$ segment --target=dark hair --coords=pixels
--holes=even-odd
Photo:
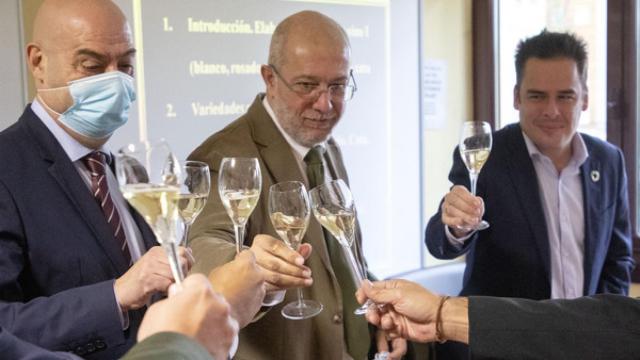
[[[567,58],[575,61],[577,66],[582,83],[586,86],[587,74],[587,58],[586,43],[580,38],[572,33],[550,32],[545,29],[539,34],[534,36],[520,41],[516,49],[515,62],[517,81],[516,85],[520,85],[523,76],[525,63],[531,58],[547,59],[558,58]]]

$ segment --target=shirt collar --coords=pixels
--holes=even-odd
[[[57,124],[53,118],[49,115],[37,98],[35,98],[31,105],[31,109],[50,131],[63,149],[72,162],[82,159],[84,156],[96,150],[86,147],[76,140]],[[106,156],[108,164],[110,161],[110,151],[103,145],[97,150],[103,152]]]
[[[571,142],[572,150],[572,157],[569,163],[579,167],[585,162],[589,155],[588,150],[580,133],[576,133]],[[540,152],[538,148],[535,144],[523,131],[522,134],[524,138],[525,142],[530,158],[547,157]]]
[[[299,154],[303,159],[311,148],[300,144],[289,135],[280,124],[273,110],[268,101],[267,96],[264,96],[262,103],[265,109],[270,116],[276,126],[287,142],[296,153]],[[314,145],[315,146],[321,146],[324,150],[325,146],[325,142]]]

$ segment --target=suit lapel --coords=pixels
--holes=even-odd
[[[271,118],[262,105],[262,97],[258,96],[249,110],[248,117],[248,121],[251,129],[252,137],[258,146],[258,150],[261,156],[263,168],[268,174],[274,183],[285,181],[299,181],[305,184],[305,179],[301,172],[296,160],[289,145],[277,128]],[[304,241],[312,244],[314,251],[312,252],[319,256],[326,269],[332,269],[326,244],[321,226],[312,215]],[[268,191],[268,189],[264,189],[261,191]]]
[[[546,223],[542,206],[536,172],[529,154],[519,125],[513,125],[504,131],[508,131],[507,136],[508,146],[510,155],[506,156],[508,173],[516,190],[517,196],[529,225],[530,229],[534,236],[539,252],[539,256],[543,263],[547,278],[550,279],[550,252],[548,240]]]
[[[108,224],[102,211],[97,202],[78,173],[77,170],[55,138],[37,116],[31,112],[32,117],[27,119],[27,126],[32,136],[37,143],[40,154],[44,160],[50,163],[49,172],[69,199],[76,210],[95,236],[93,239],[107,256],[116,272],[120,274],[124,273],[128,267],[115,241],[113,232]]]
[[[597,234],[598,218],[597,220],[598,213],[596,204],[601,204],[601,196],[602,192],[601,188],[603,181],[601,178],[602,174],[599,161],[590,155],[581,167],[581,175],[583,189],[584,228],[584,292],[586,295],[593,275],[593,263],[596,256],[597,247],[594,241],[593,234]],[[597,180],[591,176],[596,173],[598,174]],[[589,153],[592,152],[587,143]]]

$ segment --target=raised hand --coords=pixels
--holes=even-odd
[[[246,250],[238,254],[234,260],[211,271],[209,275],[209,279],[213,285],[214,289],[224,295],[231,307],[232,314],[238,321],[241,328],[247,325],[258,311],[265,294],[265,288],[264,275],[261,269],[256,263],[255,257],[251,251]]]
[[[484,203],[481,197],[474,196],[466,187],[459,185],[455,185],[445,197],[441,207],[442,219],[443,224],[447,225],[456,237],[460,237],[464,236],[470,232],[481,222],[484,211]]]
[[[311,286],[313,282],[310,268],[304,265],[304,261],[311,253],[311,245],[307,244],[301,244],[297,252],[289,248],[283,241],[267,235],[257,235],[254,239],[253,243],[250,249],[255,255],[257,264],[262,268],[267,285],[266,291]]]
[[[176,286],[177,291],[170,291],[169,298],[155,303],[148,309],[138,332],[138,340],[141,341],[147,337],[159,332],[177,332],[193,338],[203,345],[215,359],[227,359],[231,345],[238,332],[238,324],[231,314],[230,306],[222,295],[214,292],[207,278],[200,274],[194,274],[187,277],[179,288]]]
[[[174,281],[174,277],[172,273],[166,253],[160,246],[155,246],[150,249],[137,261],[132,266],[128,271],[115,281],[114,287],[116,298],[123,311],[134,310],[146,305],[151,296],[157,292],[166,293],[169,287]],[[189,248],[178,247],[178,255],[181,266],[184,273],[188,272],[195,261]]]

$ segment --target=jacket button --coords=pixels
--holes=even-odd
[[[86,351],[84,347],[82,346],[78,346],[74,351],[75,354],[79,356],[82,356],[86,354]]]
[[[92,353],[92,352],[96,351],[96,348],[94,344],[92,343],[88,343],[85,347],[85,348],[88,353]]]
[[[340,314],[334,314],[332,321],[336,324],[342,324],[342,315]]]
[[[96,348],[99,350],[103,349],[107,346],[106,345],[102,340],[96,340],[94,343]]]

